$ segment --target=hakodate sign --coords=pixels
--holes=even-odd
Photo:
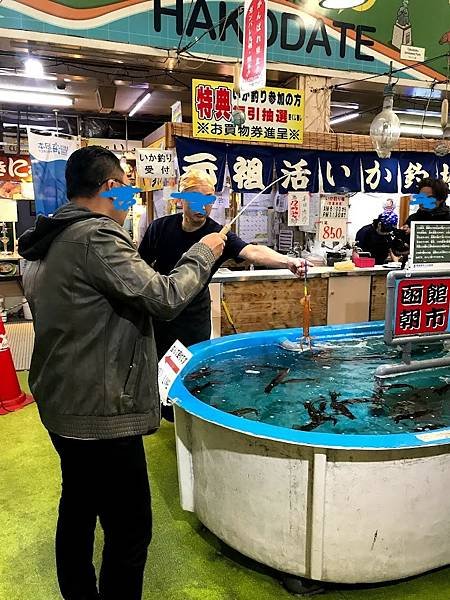
[[[443,79],[446,69],[445,58],[436,59],[429,65],[415,65],[400,58],[401,45],[424,47],[427,59],[445,54],[450,37],[450,6],[448,0],[433,0],[433,10],[422,0],[370,0],[356,9],[337,10],[320,8],[317,0],[276,0],[269,3],[267,31],[268,61],[285,65],[300,65],[345,71],[384,73],[392,59],[394,66],[411,65],[401,76],[421,80]],[[68,43],[79,44],[79,37],[85,38],[87,46],[95,46],[94,42],[103,41],[105,48],[114,47],[138,52],[140,47],[145,46],[153,49],[153,54],[184,47],[195,41],[189,52],[223,59],[238,58],[241,54],[242,40],[242,17],[236,9],[239,4],[222,1],[189,0],[1,0],[0,5],[0,37],[14,36],[51,41],[64,36]]]

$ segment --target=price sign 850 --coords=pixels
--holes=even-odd
[[[347,235],[347,224],[346,220],[338,219],[327,219],[320,222],[319,231],[319,242],[345,242]]]

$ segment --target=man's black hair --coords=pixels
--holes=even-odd
[[[75,151],[68,159],[65,172],[67,191],[67,196],[69,200],[79,197],[93,197],[97,192],[100,186],[109,179],[122,179],[124,174],[121,168],[119,159],[109,150],[99,146],[88,146]]]
[[[425,187],[431,187],[433,193],[433,197],[438,201],[442,202],[446,200],[449,194],[449,188],[447,184],[441,179],[429,178],[425,178],[419,182],[418,187],[419,192]]]

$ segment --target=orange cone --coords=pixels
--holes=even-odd
[[[21,390],[15,369],[4,326],[2,319],[0,317],[0,415],[2,415],[19,410],[33,401],[32,396],[26,394]]]

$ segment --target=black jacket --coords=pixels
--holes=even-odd
[[[417,212],[410,215],[406,221],[409,227],[412,221],[450,221],[450,208],[445,202],[442,204],[432,209],[419,208]]]
[[[109,218],[69,203],[56,212],[53,218],[39,217],[35,228],[25,233],[19,240],[19,251],[24,258],[31,261],[24,273],[25,292],[33,314],[36,338],[30,373],[30,385],[38,406],[43,424],[52,432],[67,437],[104,439],[144,434],[158,428],[160,416],[156,356],[153,335],[152,317],[169,320],[177,315],[205,285],[215,261],[214,255],[208,247],[200,243],[192,247],[182,258],[170,276],[159,275],[140,258],[129,236],[121,226]]]
[[[361,228],[356,235],[356,245],[364,251],[369,252],[376,262],[376,264],[383,264],[386,260],[389,254],[391,239],[391,235],[382,235],[378,233],[373,225],[369,224]]]

